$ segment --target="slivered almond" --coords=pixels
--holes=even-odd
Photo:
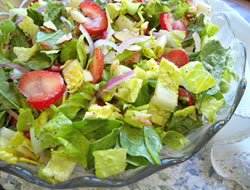
[[[64,35],[56,41],[57,46],[59,44],[61,44],[65,42],[69,41],[73,38],[71,33],[67,34]]]
[[[71,16],[73,19],[79,23],[83,23],[86,22],[87,18],[81,13],[79,11],[73,10],[75,11],[71,11]]]
[[[41,47],[46,50],[50,50],[53,49],[53,48],[49,42],[47,41],[41,41],[40,44]]]
[[[137,45],[132,45],[127,48],[125,49],[128,51],[132,52],[136,52],[141,50],[141,46]]]
[[[57,27],[55,26],[53,22],[49,21],[47,21],[43,23],[43,26],[48,29],[53,31],[57,31]]]
[[[132,33],[128,31],[119,31],[121,32],[117,32],[113,34],[113,36],[115,39],[116,40],[119,42],[122,42],[130,38],[135,37],[135,34]]]

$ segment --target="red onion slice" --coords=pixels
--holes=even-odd
[[[132,77],[136,75],[136,72],[134,70],[130,70],[132,71],[129,71],[121,75],[115,77],[108,81],[101,89],[101,91],[107,91],[118,85],[122,82],[126,80],[131,78]]]
[[[6,111],[8,112],[8,114],[13,117],[13,118],[17,120],[18,118],[18,114],[12,110],[10,109]]]
[[[36,11],[41,12],[43,12],[46,6],[47,5],[44,5],[36,9]]]
[[[23,21],[25,17],[23,16],[19,16],[16,18],[16,22],[15,20],[14,24],[18,24],[22,22]]]
[[[86,39],[88,42],[90,50],[90,57],[93,57],[94,49],[94,45],[93,41],[91,37],[87,31],[81,23],[79,27],[79,28],[82,33],[86,38]]]
[[[39,153],[41,158],[45,165],[47,165],[48,164],[47,159],[46,159],[43,151],[42,151],[40,152]]]
[[[0,67],[13,67],[17,69],[21,72],[25,73],[30,72],[30,69],[27,68],[18,64],[8,63],[6,64],[0,64]]]

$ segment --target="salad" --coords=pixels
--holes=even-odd
[[[187,135],[204,124],[216,121],[216,113],[225,103],[223,95],[230,89],[230,81],[238,78],[233,70],[234,63],[230,54],[230,48],[224,48],[214,36],[219,29],[210,22],[211,7],[203,3],[184,0],[139,0],[135,1],[125,0],[108,1],[96,0],[73,0],[65,2],[40,0],[34,2],[27,8],[14,8],[9,2],[9,19],[0,23],[0,159],[10,164],[24,162],[40,166],[38,176],[47,181],[54,183],[65,181],[69,179],[76,166],[80,166],[93,173],[100,178],[105,178],[127,170],[150,164],[160,164],[160,153],[163,146],[167,146],[177,151],[190,143]]]

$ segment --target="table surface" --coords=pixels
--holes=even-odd
[[[121,188],[119,190],[136,190],[143,189],[166,190],[179,189],[202,190],[212,190],[216,189],[223,190],[242,190],[241,186],[232,181],[223,178],[217,175],[212,166],[210,160],[210,148],[208,144],[195,156],[189,160],[181,164],[168,168],[156,173],[149,177],[134,184]],[[28,184],[23,181],[12,176],[4,173],[0,173],[0,182],[6,190],[34,190],[32,189],[41,190],[45,189],[32,185]],[[250,0],[222,0],[229,4],[233,8],[240,13],[240,15],[250,23]],[[234,117],[231,122],[237,122],[237,117]],[[0,190],[2,190],[1,185]]]

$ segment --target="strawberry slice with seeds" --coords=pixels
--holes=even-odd
[[[187,37],[188,31],[186,24],[182,21],[184,20],[178,19],[180,20],[173,21],[172,24],[172,29],[175,30],[185,31],[185,39]]]
[[[95,48],[93,61],[92,64],[91,64],[89,69],[93,77],[93,79],[92,83],[94,83],[94,84],[98,82],[101,78],[104,68],[104,55],[100,49],[99,48]]]
[[[163,12],[165,13],[161,13],[160,16],[160,24],[162,29],[164,30],[171,31],[173,30],[172,25],[172,20],[171,16],[169,12]]]
[[[49,106],[56,103],[60,98],[63,94],[66,88],[65,87],[64,81],[60,74],[56,72],[52,72],[43,70],[38,70],[40,71],[32,71],[24,75],[21,79],[18,88],[20,93],[21,93],[27,98],[26,101],[32,106],[37,109],[43,109],[51,107]]]
[[[99,35],[103,33],[107,28],[108,26],[108,22],[106,14],[102,8],[97,4],[91,1],[86,0],[88,1],[84,1],[80,4],[80,8],[84,15],[88,17],[88,19],[83,23],[82,23],[83,25],[90,35]]]
[[[180,68],[181,67],[188,63],[189,61],[188,55],[186,54],[184,50],[178,49],[174,49],[176,50],[173,50],[167,53],[162,55],[162,57],[163,57],[168,60],[172,62],[178,67]]]

